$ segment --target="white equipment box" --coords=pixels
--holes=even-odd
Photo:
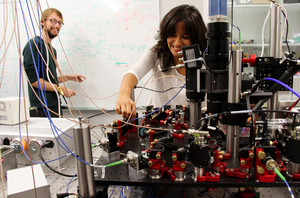
[[[20,122],[24,122],[26,119],[26,117],[27,115],[27,120],[30,118],[29,109],[30,108],[28,98],[25,98],[21,97],[20,106],[20,112],[19,109],[19,97],[8,97],[4,98],[0,98],[0,124],[3,124],[14,125],[19,123],[19,111],[20,113]],[[26,110],[24,108],[24,101],[25,99]],[[26,116],[25,115],[25,111],[26,113]]]
[[[42,155],[45,161],[49,161],[63,156],[68,153],[67,151],[60,146],[65,144],[69,149],[72,153],[75,149],[73,137],[73,132],[72,128],[75,126],[75,122],[66,119],[58,118],[52,118],[53,126],[47,118],[33,117],[27,122],[28,126],[28,141],[27,138],[27,128],[26,123],[21,123],[20,127],[22,142],[27,144],[26,155],[34,161],[41,162],[39,155],[40,148],[45,141],[53,141],[55,147],[51,148],[42,148]],[[19,125],[10,126],[8,125],[0,125],[0,142],[7,138],[12,142],[20,142]],[[22,151],[21,147],[17,148],[15,145],[16,159],[18,166],[30,165],[31,163]],[[72,155],[67,156],[49,163],[50,166],[59,168]],[[52,132],[51,126],[54,130]],[[28,153],[30,148],[30,154]]]
[[[18,198],[22,197],[27,198],[32,197],[45,198],[51,198],[49,186],[46,179],[42,168],[41,165],[33,165],[33,169],[34,175],[33,175],[31,166],[15,169],[7,171],[7,198]]]

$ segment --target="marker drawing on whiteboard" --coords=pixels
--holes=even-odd
[[[119,67],[128,67],[127,63],[122,63],[118,62],[114,64],[116,65],[114,66]]]

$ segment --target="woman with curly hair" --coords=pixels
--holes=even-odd
[[[136,113],[135,103],[130,98],[132,90],[143,77],[151,70],[156,75],[151,79],[158,79],[153,82],[153,90],[167,90],[173,87],[179,87],[163,93],[153,91],[150,103],[156,107],[160,107],[167,103],[172,97],[174,97],[184,83],[181,79],[185,79],[185,68],[165,70],[165,69],[182,63],[178,60],[183,56],[177,53],[181,51],[183,47],[195,44],[199,45],[202,52],[206,49],[207,41],[205,34],[207,30],[201,15],[199,11],[194,6],[186,5],[179,5],[168,12],[164,17],[160,24],[160,29],[157,38],[158,41],[156,45],[146,50],[143,55],[133,67],[129,71],[124,74],[116,104],[116,112],[124,117],[129,117],[132,112],[132,117],[135,117]],[[183,105],[187,104],[187,100],[185,91],[181,91],[170,103],[172,107],[177,104]],[[172,78],[168,77],[164,79],[164,76],[175,76]],[[161,70],[162,68],[164,72],[156,72]]]

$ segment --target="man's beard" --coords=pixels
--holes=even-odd
[[[52,30],[47,30],[49,38],[52,39],[56,37],[57,35],[52,34],[51,31]]]

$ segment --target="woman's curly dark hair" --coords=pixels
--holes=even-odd
[[[160,24],[160,29],[158,33],[157,38],[158,42],[152,49],[158,56],[158,58],[162,60],[161,68],[166,68],[170,66],[173,61],[173,56],[168,46],[167,41],[167,37],[175,33],[175,27],[178,22],[184,22],[185,26],[185,30],[191,37],[191,44],[199,44],[200,49],[203,53],[206,48],[207,44],[207,40],[205,36],[207,29],[205,25],[201,15],[197,8],[193,6],[187,5],[180,5],[175,7],[166,14]]]

